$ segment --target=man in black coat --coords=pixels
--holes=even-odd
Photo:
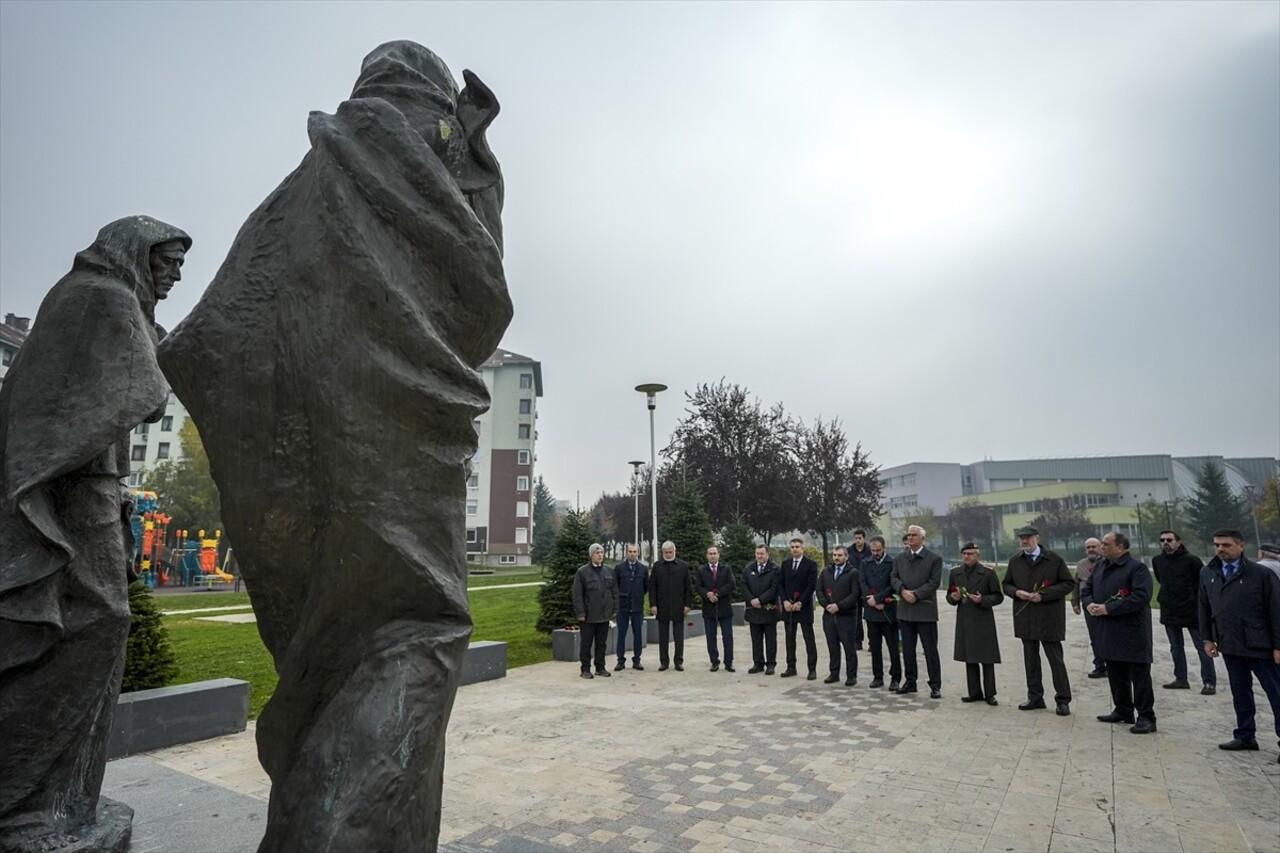
[[[905,671],[905,683],[895,692],[902,694],[917,693],[918,663],[916,657],[917,642],[922,645],[926,662],[931,699],[941,698],[941,667],[938,649],[938,614],[937,592],[942,580],[942,558],[925,547],[925,530],[917,525],[910,525],[906,535],[907,548],[895,558],[891,579],[893,589],[900,599],[897,615],[899,628],[902,634]]]
[[[659,633],[660,672],[670,667],[669,638],[674,633],[674,662],[676,671],[683,671],[683,640],[684,618],[692,608],[692,584],[687,564],[676,558],[676,548],[673,542],[667,541],[661,545],[662,559],[654,563],[650,575],[650,602],[652,614],[656,617]]]
[[[803,540],[794,537],[789,544],[791,556],[782,566],[780,595],[785,632],[787,667],[781,677],[797,676],[796,636],[797,628],[802,629],[806,648],[808,680],[816,680],[817,648],[813,627],[814,609],[813,605],[818,573],[816,561],[804,556]]]
[[[1021,551],[1009,560],[1002,591],[1013,601],[1015,637],[1022,639],[1028,698],[1018,709],[1027,711],[1046,708],[1040,654],[1042,648],[1050,667],[1055,693],[1056,713],[1061,716],[1069,715],[1072,692],[1063,654],[1066,627],[1065,600],[1076,587],[1076,579],[1058,554],[1041,547],[1037,528],[1026,526],[1017,530]]]
[[[1135,723],[1129,731],[1138,735],[1157,731],[1150,671],[1152,659],[1152,624],[1150,603],[1154,586],[1149,569],[1129,553],[1130,542],[1122,533],[1112,532],[1104,536],[1102,542],[1103,560],[1081,589],[1082,601],[1090,614],[1099,618],[1099,649],[1106,663],[1114,708],[1111,714],[1097,716],[1099,721],[1111,723]]]
[[[823,628],[828,647],[830,663],[829,674],[824,683],[831,684],[839,681],[842,649],[845,662],[846,676],[845,686],[855,686],[857,679],[857,657],[854,626],[859,622],[857,606],[861,598],[857,571],[849,562],[847,549],[843,546],[835,546],[832,565],[825,569],[819,579],[817,590],[818,603],[823,609]]]
[[[633,669],[642,671],[641,658],[645,626],[644,597],[648,590],[648,567],[639,560],[638,545],[628,544],[626,548],[626,560],[617,564],[614,570],[619,594],[619,610],[617,616],[617,640],[616,644],[617,660],[614,670],[619,671],[625,669],[626,637],[629,629],[633,639]]]
[[[701,599],[707,646],[710,662],[710,671],[714,672],[719,669],[721,659],[717,643],[717,627],[723,639],[725,670],[731,673],[735,671],[733,665],[733,620],[732,597],[735,584],[733,570],[727,565],[720,563],[719,548],[712,546],[706,550],[707,562],[698,569],[694,586]]]
[[[1213,540],[1216,556],[1202,570],[1198,603],[1200,628],[1205,650],[1212,657],[1222,656],[1230,683],[1237,722],[1232,741],[1218,745],[1223,750],[1257,750],[1256,729],[1256,706],[1253,693],[1253,676],[1257,678],[1270,703],[1276,734],[1280,740],[1280,576],[1268,568],[1243,556],[1244,537],[1238,529],[1223,529],[1215,532]]]
[[[618,611],[618,589],[613,571],[604,567],[604,549],[599,543],[592,543],[589,548],[589,562],[580,567],[575,574],[572,586],[573,607],[579,626],[581,678],[592,679],[591,664],[594,658],[595,674],[604,677],[612,676],[605,666],[606,647],[610,618]]]
[[[778,599],[780,582],[780,568],[769,559],[767,546],[759,544],[755,550],[755,560],[744,567],[742,575],[746,605],[745,620],[749,625],[752,647],[753,665],[748,672],[754,674],[764,671],[767,676],[775,673],[777,644]]]
[[[1188,552],[1177,533],[1171,530],[1163,530],[1159,536],[1162,552],[1154,557],[1152,563],[1153,574],[1159,583],[1160,623],[1165,627],[1174,667],[1174,681],[1162,686],[1166,689],[1189,689],[1188,670],[1183,638],[1184,627],[1189,633],[1201,665],[1202,695],[1216,694],[1216,670],[1213,660],[1205,653],[1199,627],[1198,593],[1203,562],[1199,557]]]
[[[869,542],[870,556],[858,566],[860,594],[865,595],[863,611],[865,618],[868,646],[871,656],[873,679],[869,686],[874,689],[884,686],[884,677],[882,644],[887,647],[890,658],[890,691],[898,690],[902,670],[899,648],[895,598],[891,584],[891,577],[894,561],[887,553],[885,539],[875,535]]]
[[[854,541],[848,549],[848,564],[856,570],[864,560],[871,558],[871,553],[864,530],[859,529],[854,531]],[[861,595],[858,602],[855,637],[856,649],[860,651],[863,649],[863,643],[865,634],[862,617],[863,603]]]

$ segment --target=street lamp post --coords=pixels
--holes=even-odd
[[[651,506],[652,512],[653,538],[650,562],[654,562],[659,551],[657,506],[656,483],[656,447],[655,424],[656,394],[666,390],[668,386],[657,383],[647,383],[635,386],[635,390],[646,395],[647,406],[649,413],[651,447],[650,472]]]
[[[1141,508],[1138,495],[1136,493],[1133,495],[1135,502],[1135,507],[1137,512],[1138,528],[1141,552],[1145,550],[1145,537],[1143,527]]]
[[[633,466],[632,482],[635,511],[635,532],[633,541],[638,549],[640,548],[639,527],[639,507],[638,503],[639,495],[640,467],[645,463],[641,460],[634,460],[627,463]]]
[[[1259,527],[1257,518],[1256,507],[1254,503],[1254,486],[1245,484],[1244,488],[1247,495],[1249,507],[1248,506],[1250,517],[1252,518],[1255,535],[1254,543],[1255,547],[1261,542]]]

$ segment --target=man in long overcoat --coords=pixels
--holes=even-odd
[[[744,618],[749,627],[752,647],[753,665],[748,672],[752,675],[763,671],[767,675],[773,675],[776,667],[777,643],[778,600],[780,584],[780,568],[769,558],[767,546],[759,544],[755,550],[755,560],[743,567],[742,576],[746,606]]]
[[[1160,586],[1157,599],[1160,604],[1160,623],[1164,626],[1174,666],[1174,681],[1162,686],[1166,689],[1189,689],[1188,670],[1183,638],[1184,629],[1190,633],[1192,643],[1200,662],[1202,688],[1201,695],[1214,695],[1216,691],[1216,668],[1212,659],[1205,652],[1199,628],[1198,592],[1203,561],[1188,551],[1177,533],[1171,530],[1165,530],[1160,533],[1161,553],[1153,556],[1152,571]]]
[[[653,564],[650,574],[649,598],[652,614],[656,617],[659,633],[660,672],[669,669],[671,661],[669,651],[669,637],[674,633],[674,662],[676,671],[683,671],[683,640],[684,618],[692,608],[692,582],[687,564],[676,558],[676,548],[673,542],[667,541],[661,545],[662,558]]]
[[[813,626],[814,616],[814,596],[818,575],[817,563],[804,555],[803,540],[794,537],[789,543],[791,558],[783,563],[781,570],[780,593],[781,618],[785,626],[786,668],[781,677],[797,676],[797,628],[802,631],[806,648],[808,680],[816,680],[817,648]]]
[[[890,660],[890,692],[898,689],[902,671],[898,642],[898,631],[896,611],[896,599],[893,593],[891,578],[894,560],[887,553],[885,539],[875,535],[869,542],[870,556],[859,564],[858,569],[860,591],[865,597],[864,611],[868,646],[871,657],[873,679],[869,686],[874,689],[884,686],[883,646],[887,647]]]
[[[717,630],[721,633],[724,649],[724,665],[727,672],[733,673],[733,619],[732,598],[735,586],[733,569],[720,561],[719,549],[714,545],[706,550],[707,562],[697,570],[694,586],[702,602],[702,611],[711,672],[719,670],[721,658],[717,642]]]
[[[1040,653],[1041,647],[1049,664],[1055,691],[1056,714],[1067,716],[1072,696],[1070,683],[1063,656],[1063,643],[1066,631],[1065,600],[1075,587],[1075,579],[1063,559],[1054,552],[1041,547],[1037,528],[1026,526],[1016,530],[1022,550],[1009,561],[1003,587],[1006,596],[1014,600],[1014,633],[1023,643],[1028,699],[1018,707],[1022,710],[1045,709]]]
[[[857,658],[855,626],[859,621],[860,590],[857,571],[849,562],[847,548],[837,545],[834,551],[834,563],[822,572],[817,587],[818,604],[823,610],[823,627],[829,653],[829,675],[824,683],[831,684],[839,681],[842,651],[846,670],[846,686],[855,686],[857,678]]]
[[[1099,647],[1106,663],[1114,707],[1112,713],[1098,716],[1099,721],[1111,723],[1134,723],[1135,710],[1138,718],[1130,730],[1137,735],[1156,732],[1154,697],[1150,674],[1152,659],[1152,623],[1150,603],[1154,586],[1149,569],[1129,553],[1130,541],[1120,532],[1105,534],[1102,541],[1103,561],[1082,588],[1082,600],[1090,613],[1099,619]]]
[[[957,608],[953,659],[965,663],[969,694],[961,698],[965,702],[985,701],[991,706],[997,705],[994,664],[1001,662],[997,632],[993,608],[1001,603],[1004,598],[996,572],[979,562],[980,552],[976,543],[968,542],[962,548],[962,565],[951,570],[948,583],[947,602]]]
[[[941,666],[938,651],[938,617],[937,592],[942,580],[942,557],[924,546],[925,530],[917,525],[910,525],[906,535],[907,548],[895,557],[891,578],[892,589],[900,598],[897,615],[899,627],[902,635],[905,676],[903,684],[896,692],[902,694],[917,693],[918,663],[916,657],[917,642],[922,644],[927,668],[931,698],[941,698]]]

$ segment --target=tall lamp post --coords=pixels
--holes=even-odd
[[[634,460],[627,463],[633,466],[632,482],[635,511],[635,532],[633,541],[638,549],[640,548],[639,527],[639,507],[638,503],[639,495],[640,467],[644,464],[643,460]]]
[[[1254,544],[1256,548],[1261,541],[1259,527],[1257,518],[1256,507],[1254,500],[1254,488],[1251,484],[1243,486],[1248,498],[1248,508],[1251,519],[1252,518],[1255,535]]]
[[[1135,502],[1135,507],[1137,512],[1137,516],[1139,531],[1138,530],[1139,535],[1141,551],[1145,551],[1145,538],[1143,529],[1143,525],[1141,509],[1141,504],[1139,501],[1139,497],[1136,493],[1133,495]]]
[[[654,562],[659,551],[656,484],[656,447],[655,424],[656,395],[661,392],[667,390],[667,385],[656,383],[647,383],[635,386],[635,390],[646,395],[647,406],[649,413],[651,448],[650,471],[650,483],[652,506],[653,541],[650,562]]]

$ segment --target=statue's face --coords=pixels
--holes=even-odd
[[[150,253],[150,268],[155,297],[157,301],[165,299],[175,283],[181,280],[181,270],[185,257],[185,249],[181,241],[172,241],[153,246]]]

